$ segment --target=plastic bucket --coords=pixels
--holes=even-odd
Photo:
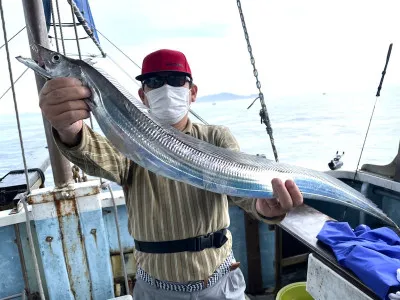
[[[306,282],[297,282],[288,285],[279,290],[279,291],[276,297],[276,300],[314,300],[314,299],[306,290]]]

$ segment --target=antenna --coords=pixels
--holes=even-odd
[[[386,71],[391,53],[393,43],[391,43],[388,50],[386,61],[384,69],[382,73],[381,79],[379,84],[376,96],[376,99],[373,108],[369,122],[363,145],[361,151],[357,165],[354,176],[353,180],[355,180],[357,175],[359,165],[364,148],[365,144],[368,134],[371,123],[373,116],[375,108],[378,98],[380,95],[380,91],[382,87],[382,85],[386,72]]]

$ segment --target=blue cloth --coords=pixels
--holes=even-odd
[[[400,267],[400,238],[394,231],[386,227],[371,230],[371,228],[365,225],[360,225],[353,230],[347,222],[341,222],[327,221],[317,236],[321,242],[329,246],[333,251],[339,264],[353,271],[359,279],[382,299],[387,299],[388,290],[400,290],[400,283],[396,277],[396,272]]]

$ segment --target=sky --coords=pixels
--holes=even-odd
[[[400,19],[398,15],[400,4],[399,0],[338,0],[332,1],[310,0],[296,1],[242,0],[242,6],[262,89],[268,101],[282,101],[285,97],[327,93],[361,93],[375,95],[385,62],[389,44],[394,43],[382,93],[383,95],[386,87],[400,87]],[[180,50],[186,55],[192,70],[194,79],[199,89],[198,96],[226,92],[244,95],[254,94],[258,92],[237,6],[235,0],[203,0],[199,1],[157,0],[116,0],[112,1],[96,0],[90,3],[97,29],[125,52],[139,65],[147,54],[161,48]],[[137,96],[137,86],[127,75],[134,77],[140,73],[140,69],[128,60],[100,35],[100,42],[107,54],[123,68],[124,72],[109,59],[96,58],[96,64],[118,79],[120,83]],[[32,70],[28,72],[15,86],[19,112],[39,112],[37,91]],[[3,0],[8,39],[25,25],[22,1]],[[30,56],[26,30],[9,43],[14,81],[26,68],[14,59],[16,55]],[[5,47],[0,52],[0,95],[10,86]],[[8,93],[0,102],[0,114],[14,113],[12,94]],[[89,39],[81,41],[82,54],[100,54],[97,49]],[[71,23],[71,12],[66,1],[59,0],[63,21]],[[65,41],[66,53],[77,54],[75,41]],[[74,38],[73,28],[63,30],[64,38]],[[79,36],[85,36],[84,31],[79,27]],[[1,34],[0,45],[5,41]],[[56,49],[53,39],[51,48]]]

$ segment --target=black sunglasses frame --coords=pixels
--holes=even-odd
[[[156,89],[161,87],[166,83],[171,86],[176,87],[181,87],[187,82],[189,82],[190,87],[192,85],[192,81],[190,77],[186,75],[180,75],[170,74],[164,76],[158,75],[152,76],[143,80],[142,83],[143,87],[145,85],[150,88],[152,89]]]

